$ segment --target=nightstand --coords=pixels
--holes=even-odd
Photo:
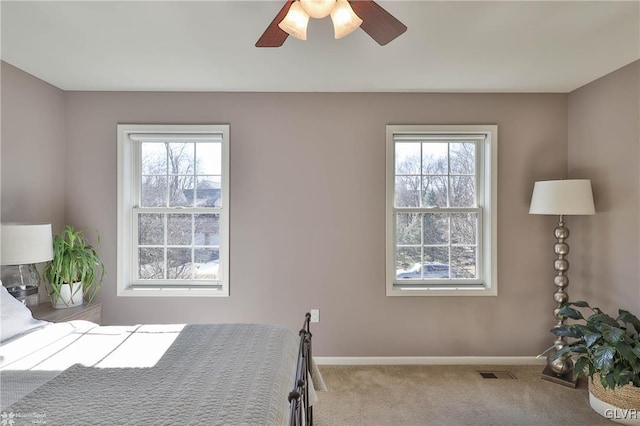
[[[99,324],[101,323],[101,303],[94,303],[90,305],[84,305],[72,308],[58,309],[54,309],[49,302],[43,303],[31,308],[34,319],[35,318],[52,322],[60,322],[76,320],[84,320],[93,322]]]

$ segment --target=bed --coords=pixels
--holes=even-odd
[[[264,324],[221,324],[102,326],[86,321],[50,323],[33,319],[29,310],[2,289],[2,344],[0,348],[0,401],[4,424],[96,425],[109,424],[160,425],[164,424],[215,425],[309,425],[313,423],[313,404],[317,400],[316,387],[323,387],[319,373],[311,357],[311,337],[308,313],[298,336],[286,328]]]

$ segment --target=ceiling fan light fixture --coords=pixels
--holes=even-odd
[[[322,18],[330,14],[334,25],[334,34],[336,39],[342,38],[359,27],[379,45],[384,46],[406,32],[407,27],[373,0],[287,0],[256,43],[255,47],[280,47],[290,35],[305,41],[309,17]],[[322,6],[322,12],[318,12],[318,6]]]
[[[278,27],[290,35],[303,41],[307,39],[306,33],[309,19],[309,15],[305,11],[299,1],[292,2],[292,4],[284,19],[278,24]]]
[[[324,18],[330,14],[334,8],[336,4],[336,0],[300,0],[302,7],[307,14],[311,17],[318,19]]]
[[[349,34],[358,28],[359,28],[363,21],[353,10],[347,0],[337,0],[335,7],[331,12],[331,17],[334,27],[334,35],[335,39],[339,39]]]

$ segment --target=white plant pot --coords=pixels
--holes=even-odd
[[[632,409],[626,409],[617,407],[601,400],[590,392],[589,393],[589,401],[592,409],[602,416],[616,423],[627,425],[640,425],[640,410]]]
[[[593,381],[589,380],[589,400],[591,408],[602,416],[616,423],[627,425],[640,425],[640,387],[636,387],[631,384],[626,385],[622,387],[618,387],[614,390],[608,389],[604,389],[600,382],[600,376],[596,374]]]
[[[71,285],[67,284],[63,284],[60,289],[60,297],[55,299],[54,300],[53,307],[57,309],[62,309],[75,307],[79,306],[83,304],[83,299],[82,282],[76,282]]]

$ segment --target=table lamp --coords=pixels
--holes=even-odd
[[[2,272],[2,283],[12,295],[29,307],[39,304],[38,290],[40,282],[40,276],[34,264],[48,261],[53,259],[52,229],[50,224],[26,224],[9,223],[0,225],[0,265],[3,265]]]

